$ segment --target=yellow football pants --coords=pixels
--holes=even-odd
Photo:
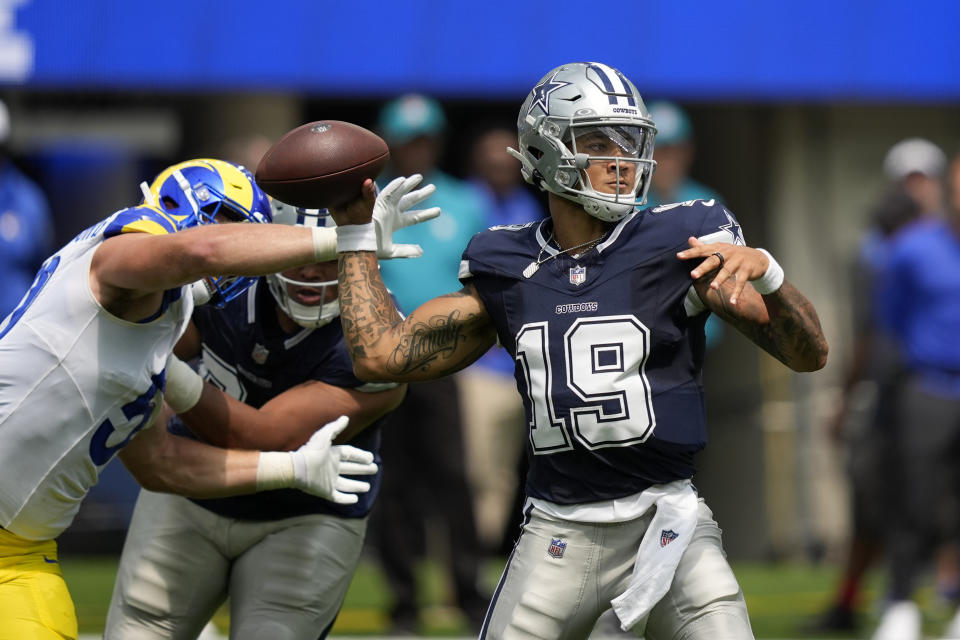
[[[21,538],[0,528],[0,640],[75,640],[78,634],[75,609],[60,569],[55,541],[32,541]]]

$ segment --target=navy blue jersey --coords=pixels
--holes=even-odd
[[[203,361],[201,369],[205,379],[239,400],[258,408],[274,397],[306,381],[315,380],[346,388],[380,390],[384,385],[367,385],[355,377],[346,347],[339,318],[317,329],[303,329],[291,335],[281,329],[275,310],[276,305],[263,278],[242,295],[228,303],[222,310],[200,306],[195,309],[193,319],[202,337]],[[380,477],[380,471],[375,475],[358,478],[371,483],[370,492],[359,494],[359,501],[352,505],[341,505],[292,489],[267,491],[250,495],[208,500],[193,500],[198,504],[218,514],[234,518],[268,520],[315,513],[329,513],[347,517],[363,517],[369,512],[379,491]],[[378,425],[373,424],[355,437],[350,444],[373,452],[378,465],[380,437]],[[184,424],[172,425],[171,430],[183,435]]]
[[[530,468],[525,485],[528,495],[564,505],[624,497],[654,485],[694,476],[694,454],[706,444],[705,411],[701,375],[705,344],[704,325],[708,314],[691,289],[693,264],[674,255],[688,246],[687,238],[744,243],[738,222],[715,201],[693,201],[634,212],[618,223],[597,247],[576,259],[559,251],[551,240],[552,221],[493,228],[474,236],[463,255],[460,279],[476,288],[496,328],[501,345],[515,358],[515,381],[524,400],[529,427],[527,449]]]

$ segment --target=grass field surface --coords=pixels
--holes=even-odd
[[[821,610],[829,600],[836,581],[836,569],[829,566],[811,566],[799,564],[770,564],[738,563],[734,568],[745,594],[756,638],[765,640],[802,638],[806,637],[847,639],[868,637],[878,608],[877,601],[883,581],[879,575],[872,575],[863,598],[867,609],[859,635],[805,636],[801,630],[804,623]],[[81,632],[94,639],[101,633],[116,571],[117,558],[113,556],[65,556],[61,557],[63,571],[75,603]],[[355,575],[343,608],[333,629],[333,636],[384,636],[388,627],[389,596],[377,565],[364,559]],[[458,612],[449,606],[444,578],[434,566],[421,566],[423,615],[422,620],[422,635],[432,637],[463,637],[467,632]],[[925,618],[925,634],[933,639],[946,624],[953,612],[944,605],[938,604],[928,589],[919,595]],[[502,567],[502,561],[489,562],[485,576],[492,589]],[[225,606],[213,619],[219,630],[225,633],[230,625]]]

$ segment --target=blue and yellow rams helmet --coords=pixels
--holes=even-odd
[[[178,230],[200,225],[234,222],[268,223],[272,221],[272,212],[269,198],[256,183],[252,174],[242,166],[218,159],[203,158],[184,161],[166,168],[148,185],[142,182],[141,187],[146,205],[162,211],[174,221]],[[251,277],[224,276],[206,278],[203,282],[210,296],[208,303],[220,307],[246,290],[257,279]]]
[[[217,213],[227,216],[225,221],[271,222],[271,210],[269,198],[257,185],[252,174],[244,167],[222,160],[203,158],[185,161],[171,166],[162,171],[148,187],[143,186],[145,204],[159,208],[177,220],[179,229],[215,222]]]

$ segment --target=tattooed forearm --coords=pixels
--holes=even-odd
[[[809,300],[787,281],[774,294],[759,298],[758,309],[752,310],[729,306],[728,295],[720,295],[718,301],[722,308],[721,313],[744,334],[766,351],[789,367],[797,371],[814,371],[823,367],[826,362],[828,347],[816,312]]]
[[[479,357],[489,348],[495,337],[493,329],[474,314],[464,314],[456,309],[445,315],[435,315],[425,320],[416,316],[408,317],[400,327],[400,339],[386,366],[390,375],[401,375],[418,370],[430,373],[432,378],[455,372]],[[467,297],[462,291],[441,296],[450,299]]]
[[[367,348],[378,340],[383,333],[400,324],[401,319],[380,277],[378,263],[374,253],[340,253],[339,263],[341,321],[352,359],[365,357]]]
[[[341,321],[355,371],[362,379],[419,380],[436,378],[459,370],[473,362],[495,342],[495,330],[485,313],[479,297],[472,288],[434,298],[403,319],[397,311],[381,279],[374,253],[341,253],[339,268]]]
[[[392,373],[403,374],[428,365],[436,360],[452,356],[458,344],[465,339],[459,313],[455,311],[446,316],[431,317],[425,322],[414,321],[406,328],[400,343],[393,352],[387,369]]]

